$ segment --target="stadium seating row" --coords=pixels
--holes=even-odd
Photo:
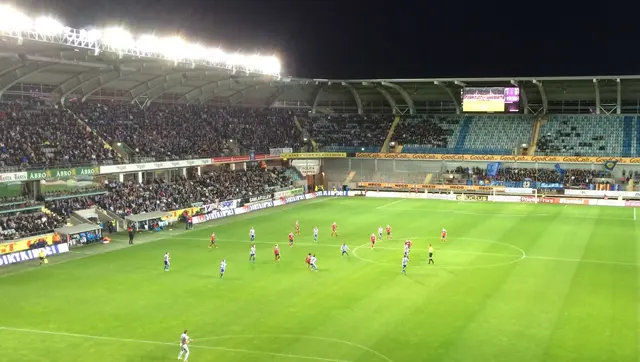
[[[70,111],[54,108],[24,108],[16,103],[2,105],[0,110],[0,168],[5,171],[12,168],[64,166],[202,157],[269,152],[270,148],[288,147],[298,150],[305,146],[305,137],[310,137],[321,151],[360,152],[379,152],[395,120],[392,116],[299,115],[288,110],[174,105],[153,105],[145,110],[136,105],[113,103],[71,103]],[[539,122],[537,117],[526,115],[414,115],[401,117],[391,139],[406,153],[481,154],[512,154],[520,144],[531,144],[535,130],[539,127],[536,152],[540,155],[589,156],[637,156],[640,152],[640,117],[615,115],[552,115]],[[117,153],[111,146],[120,145]]]
[[[300,177],[295,170],[284,168],[264,169],[253,167],[243,171],[232,171],[228,168],[221,167],[190,180],[180,177],[169,182],[157,180],[143,184],[131,181],[121,182],[110,181],[105,185],[108,193],[86,196],[75,196],[67,192],[62,197],[56,192],[55,198],[43,203],[51,213],[45,214],[40,211],[43,204],[32,201],[21,200],[19,204],[8,198],[0,199],[0,209],[17,211],[1,213],[0,218],[0,241],[16,239],[21,237],[51,232],[55,228],[63,226],[74,211],[98,206],[115,213],[121,217],[145,212],[174,210],[189,207],[195,202],[211,203],[217,200],[229,200],[264,194],[274,189],[280,189],[291,185],[294,180],[291,176]],[[86,195],[85,189],[80,189],[78,195]],[[32,210],[26,208],[37,204],[39,206]]]

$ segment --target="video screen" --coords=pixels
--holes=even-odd
[[[463,112],[489,113],[518,112],[520,96],[518,87],[466,87],[462,91]]]

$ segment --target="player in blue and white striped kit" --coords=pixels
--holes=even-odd
[[[255,263],[256,259],[256,247],[254,243],[251,247],[250,252],[250,256],[249,261]]]
[[[164,271],[169,271],[170,265],[170,257],[168,252],[166,252],[164,256]]]
[[[250,230],[250,241],[253,242],[255,241],[255,231],[253,227]]]
[[[346,243],[342,243],[344,244],[341,247],[341,256],[347,255],[350,259],[350,256],[348,252],[350,250]]]
[[[406,268],[409,260],[408,256],[404,256],[402,260],[402,273],[405,274],[406,274]]]
[[[318,235],[319,231],[317,226],[316,226],[313,231],[314,237],[314,242],[317,243],[318,241]]]
[[[222,260],[220,266],[220,279],[222,279],[224,275],[226,268],[226,260]]]
[[[318,270],[316,264],[316,260],[315,253],[311,258],[309,263],[311,268],[311,270],[317,271]]]

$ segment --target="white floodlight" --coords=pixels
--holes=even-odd
[[[256,54],[257,55],[248,56],[244,58],[245,67],[250,71],[258,71],[262,69],[264,65],[264,57],[262,57]]]
[[[166,56],[171,59],[185,59],[186,42],[181,37],[176,36],[174,37],[166,38],[162,40],[162,48],[161,52]]]
[[[48,35],[52,35],[63,34],[65,27],[62,23],[55,19],[51,17],[46,16],[42,16],[37,18],[34,22],[34,30],[37,32]]]
[[[210,51],[207,57],[208,60],[213,63],[223,63],[227,61],[227,55],[219,48],[215,48]]]
[[[186,44],[185,48],[184,49],[184,57],[189,59],[192,60],[197,60],[195,59],[201,60],[205,59],[208,57],[207,52],[208,52],[206,48],[199,44]]]
[[[79,32],[79,39],[83,41],[92,42],[99,41],[102,37],[102,32],[98,29],[91,29],[87,30],[82,28]]]
[[[267,57],[263,60],[263,64],[261,69],[264,73],[271,74],[279,74],[281,70],[281,64],[278,58],[274,56],[270,56],[272,57]]]
[[[234,66],[242,65],[245,61],[245,57],[241,54],[237,53],[234,53],[227,56],[225,61],[230,64]]]
[[[0,17],[3,19],[0,22],[0,30],[9,31],[18,31],[33,30],[33,20],[23,13],[16,9],[10,6],[6,5],[0,5]]]
[[[157,52],[162,52],[163,46],[161,39],[153,35],[141,35],[136,42],[136,45],[138,49],[143,51],[152,53]]]
[[[104,30],[102,34],[102,40],[105,45],[109,46],[114,49],[124,49],[131,48],[135,46],[135,41],[132,36],[130,32],[122,28],[116,27],[112,27]]]

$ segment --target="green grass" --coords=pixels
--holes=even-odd
[[[0,269],[0,303],[4,311],[0,325],[0,339],[6,361],[176,361],[179,335],[186,328],[193,339],[190,361],[375,362],[452,361],[638,361],[639,239],[632,209],[573,206],[441,202],[437,201],[340,198],[315,200],[199,225],[192,231],[175,230],[141,236],[138,245],[129,248],[119,237],[112,245],[80,248],[77,253],[51,258],[49,266],[38,268],[33,262]],[[367,247],[368,237],[380,225],[392,224],[395,240],[380,242],[374,251]],[[403,240],[411,236],[414,246],[407,276],[400,274]],[[257,231],[258,260],[255,265],[248,262],[249,251],[248,230],[253,225]],[[287,246],[286,235],[298,219],[303,233],[292,250]],[[319,272],[308,272],[303,260],[308,251],[317,254]],[[434,243],[436,266],[426,266],[426,247]],[[162,258],[165,251],[172,253],[172,271],[163,273]],[[211,251],[206,246],[212,229],[219,237],[219,248]],[[345,240],[352,249],[351,259],[340,257],[339,244]],[[280,243],[283,261],[273,263],[272,244]],[[218,266],[222,258],[229,262],[224,280],[218,280]],[[315,246],[310,235],[315,224],[321,229],[321,241]],[[441,227],[448,229],[450,241],[441,245],[438,238]],[[329,225],[338,221],[340,237],[329,238]]]

